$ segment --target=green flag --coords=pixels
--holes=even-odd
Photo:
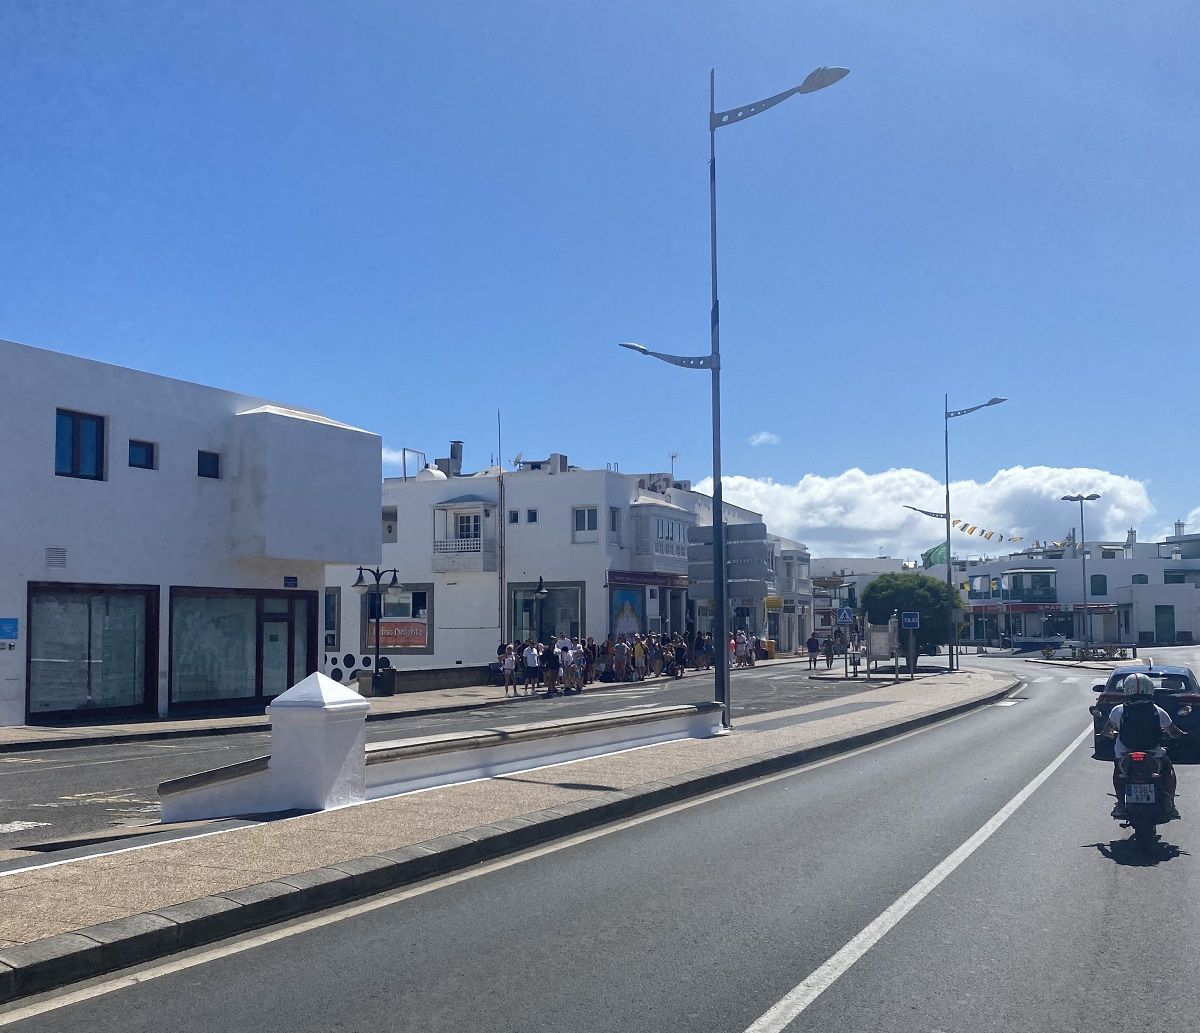
[[[945,542],[943,542],[920,555],[924,569],[928,569],[937,564],[947,563],[947,547]]]

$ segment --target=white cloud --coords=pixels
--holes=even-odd
[[[810,474],[793,484],[734,475],[724,478],[725,500],[764,514],[770,531],[805,542],[815,556],[888,556],[912,559],[945,538],[942,522],[902,508],[906,504],[940,512],[945,504],[943,483],[923,471],[905,468],[868,473],[856,468],[830,478]],[[1127,528],[1142,525],[1139,541],[1153,540],[1155,529],[1148,524],[1155,511],[1144,482],[1098,469],[1037,466],[1002,469],[986,482],[952,482],[952,516],[960,516],[989,530],[1025,536],[1019,548],[1038,539],[1057,539],[1079,523],[1079,507],[1060,501],[1062,494],[1098,492],[1103,498],[1087,504],[1087,536],[1123,540]],[[955,555],[1004,554],[1009,548],[953,532]],[[711,478],[696,484],[699,491],[711,492]]]
[[[394,449],[384,446],[382,450],[382,458],[385,465],[399,466],[403,464],[405,452],[405,449]]]
[[[768,431],[761,431],[752,435],[747,439],[747,443],[754,447],[765,445],[777,445],[781,443],[780,437],[775,433]]]

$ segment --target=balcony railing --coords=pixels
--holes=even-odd
[[[438,554],[467,554],[493,551],[495,547],[495,539],[475,537],[473,538],[437,539],[433,540],[433,553]]]
[[[967,596],[971,600],[985,600],[997,602],[1057,603],[1057,592],[1055,586],[1047,587],[1027,588],[1008,591],[991,593],[984,591],[970,591]]]

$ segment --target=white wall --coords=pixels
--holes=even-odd
[[[242,439],[237,414],[269,403],[264,400],[0,340],[0,416],[4,430],[0,516],[5,545],[0,551],[0,616],[20,619],[20,636],[13,650],[0,645],[0,725],[24,722],[28,581],[159,586],[158,709],[166,711],[170,586],[283,589],[285,577],[297,577],[297,588],[321,591],[325,560],[331,556],[379,556],[377,488],[381,472],[380,437],[365,432],[305,421],[302,434],[293,432],[299,421],[283,416],[261,421],[269,458],[260,471],[252,433]],[[56,408],[105,417],[105,480],[96,481],[55,475]],[[256,559],[234,557],[234,509],[241,493],[265,491]],[[128,467],[130,438],[155,443],[157,470]],[[222,454],[221,479],[197,477],[197,450],[216,451]],[[347,474],[337,482],[344,497],[331,498],[320,479],[338,464]],[[65,548],[66,567],[46,569],[45,548]],[[277,478],[291,485],[278,506],[270,493]],[[292,528],[281,535],[271,524],[283,520]],[[283,546],[284,555],[268,556],[269,548]]]

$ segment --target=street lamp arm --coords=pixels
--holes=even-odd
[[[945,417],[947,419],[958,417],[972,413],[983,408],[1000,404],[1008,399],[998,397],[994,397],[988,401],[971,407],[957,410],[946,410]]]
[[[710,112],[710,130],[743,121],[772,107],[797,94],[811,93],[832,85],[848,74],[849,69],[838,67],[821,67],[812,71],[802,84],[758,102],[722,112]]]
[[[619,342],[620,346],[647,356],[656,358],[667,363],[691,369],[710,369],[719,368],[719,356],[710,355],[688,357],[668,354],[650,350],[641,345],[631,342]]]

